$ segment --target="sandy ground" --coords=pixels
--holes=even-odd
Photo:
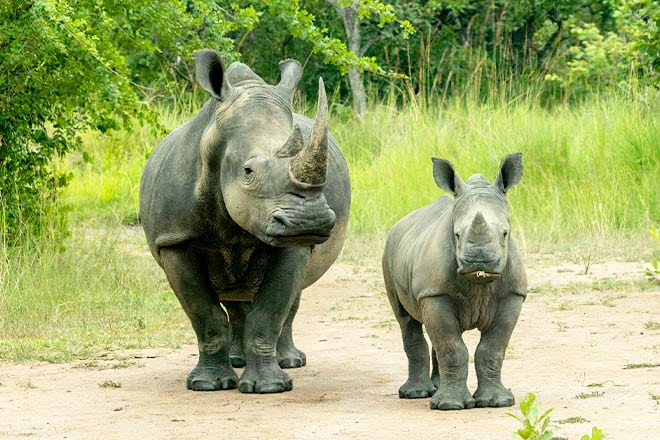
[[[308,366],[289,371],[295,383],[292,392],[275,395],[243,395],[236,390],[205,393],[187,391],[184,380],[196,361],[196,347],[188,345],[176,350],[159,349],[114,353],[112,359],[58,364],[0,364],[0,439],[190,439],[194,438],[243,439],[432,439],[509,439],[520,424],[505,413],[519,409],[477,409],[448,412],[429,410],[429,399],[399,400],[397,389],[405,381],[407,368],[398,328],[384,294],[380,275],[375,268],[337,264],[317,284],[306,290],[294,329],[297,345],[307,353]],[[660,287],[642,288],[642,282],[624,286],[612,280],[641,280],[644,276],[639,264],[608,262],[587,267],[535,257],[528,264],[530,292],[511,342],[503,370],[503,381],[520,401],[527,392],[535,392],[541,409],[554,408],[551,427],[557,438],[578,439],[595,425],[604,430],[608,439],[660,439]],[[479,335],[475,330],[464,335],[470,351],[474,351]],[[468,385],[475,390],[475,377],[472,365]]]

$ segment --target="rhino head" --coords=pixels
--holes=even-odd
[[[519,182],[522,176],[522,156],[520,152],[503,157],[496,180],[491,185],[482,175],[476,174],[464,182],[448,160],[433,158],[433,174],[437,185],[455,196],[452,214],[453,236],[458,274],[472,283],[487,283],[500,278],[507,263],[510,234],[509,208],[506,193],[509,189]]]
[[[294,117],[290,107],[292,93],[302,75],[302,68],[296,60],[280,62],[281,80],[276,86],[269,85],[243,64],[235,63],[226,70],[219,55],[213,50],[195,51],[197,81],[216,101],[215,120],[207,127],[202,140],[202,177],[198,186],[198,193],[211,186],[218,187],[227,212],[235,223],[265,243],[276,247],[307,246],[322,243],[328,239],[335,223],[335,214],[329,207],[323,192],[326,183],[328,155],[327,101],[323,81],[319,80],[317,117],[311,129],[294,124]],[[303,134],[304,129],[308,135],[305,143]]]

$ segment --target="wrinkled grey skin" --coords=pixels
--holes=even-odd
[[[526,292],[526,276],[516,242],[511,235],[506,192],[522,178],[522,159],[519,153],[506,156],[502,161],[497,178],[492,185],[481,175],[474,175],[465,183],[447,160],[433,158],[433,175],[438,186],[453,194],[454,198],[445,195],[433,203],[412,212],[395,224],[388,236],[382,261],[384,278],[387,294],[401,329],[404,347],[408,360],[409,379],[398,389],[400,398],[422,398],[431,396],[431,409],[454,409],[510,406],[514,404],[514,395],[501,383],[501,370],[506,348],[519,315]],[[475,355],[475,365],[478,381],[477,391],[471,396],[466,384],[469,355],[461,336],[463,331],[478,328],[482,334]],[[424,326],[432,344],[433,371],[429,375],[429,352],[423,333]]]
[[[337,145],[327,131],[327,105],[323,82],[319,81],[319,102],[316,122],[291,112],[291,96],[303,72],[298,61],[290,60],[280,63],[281,81],[275,86],[268,85],[245,65],[236,62],[226,70],[217,52],[205,50],[195,52],[197,81],[212,97],[192,120],[176,129],[157,146],[145,167],[140,186],[140,216],[151,252],[165,273],[197,335],[199,350],[198,364],[187,377],[187,388],[194,390],[212,390],[237,388],[244,393],[271,393],[292,390],[292,380],[280,367],[304,366],[306,356],[293,345],[291,327],[300,299],[301,290],[316,281],[336,259],[344,243],[350,204],[350,183],[346,163]],[[246,367],[239,381],[230,361],[231,344],[234,364]]]

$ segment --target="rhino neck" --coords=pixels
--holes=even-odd
[[[195,191],[196,206],[200,214],[199,218],[206,218],[215,223],[214,230],[220,225],[224,228],[235,224],[229,215],[224,202],[220,185],[220,166],[224,151],[223,144],[220,140],[220,130],[217,123],[217,103],[216,99],[210,99],[200,114],[203,114],[207,121],[206,128],[199,139],[199,153],[195,173],[196,178]]]

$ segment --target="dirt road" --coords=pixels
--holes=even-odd
[[[338,263],[321,281],[305,292],[294,330],[297,345],[307,353],[308,366],[289,371],[295,383],[292,392],[276,395],[244,395],[235,390],[206,393],[187,391],[184,378],[196,362],[196,346],[188,345],[176,350],[160,349],[113,353],[112,359],[59,364],[0,364],[0,439],[191,439],[195,438],[234,439],[510,439],[520,423],[505,414],[518,408],[470,410],[447,412],[429,410],[429,400],[400,400],[396,391],[406,378],[406,363],[398,328],[385,297],[377,269]],[[660,288],[644,286],[642,269],[635,263],[592,263],[586,276],[583,267],[532,258],[528,268],[531,289],[504,363],[503,380],[519,402],[527,392],[535,392],[540,408],[554,408],[552,428],[557,438],[578,439],[595,425],[604,430],[608,439],[659,439],[660,431]],[[466,332],[465,339],[472,354],[478,340],[478,331]],[[469,387],[475,390],[475,374],[471,365]]]

